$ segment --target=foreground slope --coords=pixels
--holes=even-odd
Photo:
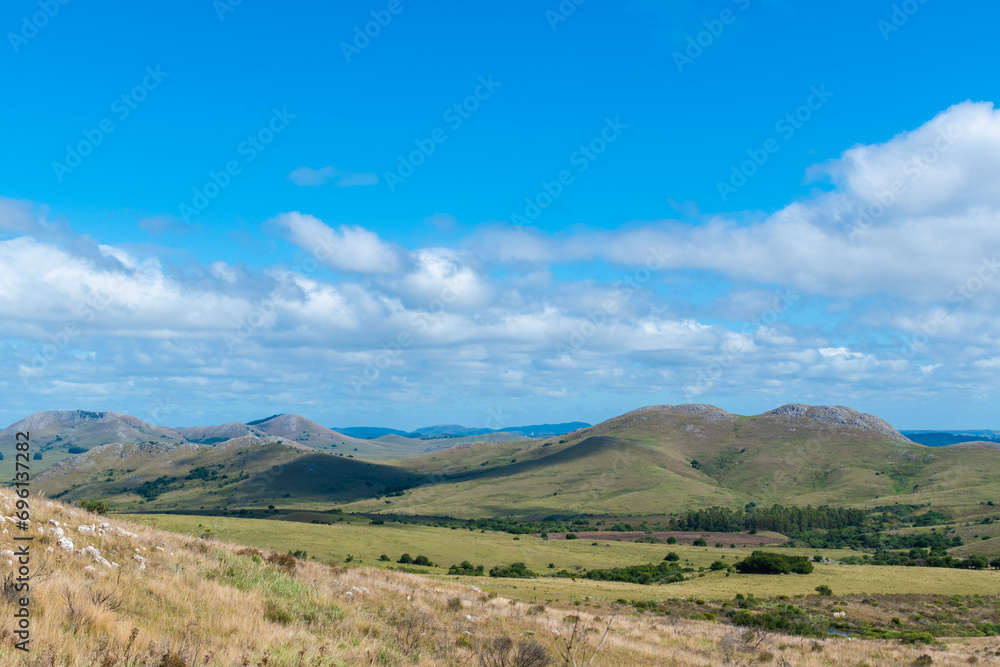
[[[928,650],[885,642],[762,636],[758,645],[746,640],[746,630],[701,620],[615,613],[609,600],[592,600],[581,606],[539,605],[502,596],[461,583],[431,580],[414,575],[361,568],[347,570],[295,557],[165,532],[87,513],[56,502],[41,502],[36,498],[29,533],[33,538],[30,653],[15,650],[10,640],[17,596],[0,596],[4,640],[0,645],[0,664],[75,667],[249,665],[274,667],[396,664],[459,666],[482,664],[478,658],[508,641],[516,647],[531,649],[541,666],[558,657],[568,638],[579,656],[590,656],[607,632],[595,664],[607,667],[716,664],[772,660],[798,665],[910,665]],[[965,665],[990,655],[974,646],[954,644],[933,651],[935,665]],[[0,535],[0,567],[7,576],[12,572],[13,526],[5,519],[10,530]],[[6,516],[14,511],[15,496],[0,491],[0,508]]]

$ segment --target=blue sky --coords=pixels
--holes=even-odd
[[[1000,360],[997,177],[1000,173],[996,7],[925,2],[808,4],[782,1],[517,3],[301,2],[279,8],[252,0],[180,2],[161,7],[16,1],[1,12],[6,159],[0,165],[0,392],[0,421],[12,422],[37,409],[116,409],[159,424],[183,426],[298,412],[329,425],[375,424],[406,428],[451,421],[474,426],[603,419],[648,403],[705,402],[750,415],[789,402],[845,404],[883,416],[900,428],[995,427]]]

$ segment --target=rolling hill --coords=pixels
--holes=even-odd
[[[47,449],[65,449],[70,446],[87,448],[112,442],[169,441],[184,441],[184,436],[175,429],[153,426],[137,418],[117,412],[94,412],[81,410],[40,412],[35,413],[17,422],[0,432],[0,449],[7,450],[15,441],[15,433],[30,431],[35,448],[40,451]]]
[[[1000,451],[985,445],[966,444],[934,449],[912,442],[879,418],[842,407],[789,405],[755,416],[733,415],[710,405],[648,406],[574,433],[560,441],[504,443],[500,445],[459,447],[405,461],[411,472],[448,478],[434,484],[422,485],[391,501],[393,512],[463,516],[518,514],[528,516],[579,512],[658,513],[709,505],[739,507],[747,503],[834,504],[868,505],[933,502],[957,515],[979,512],[979,503],[1000,494]],[[353,507],[370,511],[389,510],[372,501],[359,501]]]
[[[371,496],[377,492],[409,486],[416,482],[415,476],[400,468],[319,452],[297,442],[279,437],[244,436],[211,446],[188,443],[153,444],[145,443],[118,443],[100,446],[51,466],[35,478],[33,485],[50,496],[68,501],[100,497],[108,500],[117,507],[171,510],[192,510],[228,507],[261,507],[278,502],[343,503]]]
[[[409,438],[390,433],[373,440],[356,438],[325,427],[300,415],[290,414],[275,415],[247,423],[231,422],[219,425],[175,428],[153,426],[140,419],[122,413],[75,410],[39,412],[32,414],[0,432],[0,479],[10,479],[14,470],[13,455],[16,432],[31,431],[32,451],[42,455],[41,461],[35,464],[36,473],[78,451],[110,443],[189,443],[212,445],[243,436],[278,437],[303,444],[318,451],[338,452],[372,460],[403,459],[474,441],[495,441],[521,439],[519,434],[499,432],[481,436],[448,437],[440,438]]]
[[[310,450],[280,436],[242,438],[210,447],[173,445],[149,456],[152,447],[105,446],[61,463],[36,480],[42,489],[69,499],[106,497],[120,507],[140,504],[149,509],[280,506],[286,508],[339,505],[349,510],[458,517],[507,516],[534,517],[573,513],[655,514],[716,505],[738,508],[748,503],[882,505],[895,503],[930,504],[954,516],[973,516],[982,511],[980,504],[1000,494],[1000,450],[993,444],[965,444],[933,448],[913,443],[881,419],[843,407],[788,405],[754,416],[739,416],[705,404],[645,407],[561,438],[461,445],[410,459],[380,463]],[[281,432],[300,435],[311,426],[298,420],[286,423]],[[141,487],[167,476],[159,488]]]

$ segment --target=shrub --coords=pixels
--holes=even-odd
[[[417,555],[413,560],[413,565],[431,566],[435,566],[426,556],[422,555]]]
[[[403,564],[409,564],[413,562],[412,557],[407,553],[403,553],[397,562]]]
[[[676,544],[677,540],[675,536],[670,536],[666,539],[667,544]]]
[[[532,640],[521,641],[515,645],[514,641],[509,637],[503,636],[484,641],[473,647],[481,667],[543,667],[550,663],[550,657],[542,646]]]
[[[265,604],[264,618],[269,621],[285,625],[289,624],[294,620],[291,614],[271,600],[267,600]]]
[[[793,556],[769,552],[755,551],[750,556],[735,564],[736,571],[749,574],[785,574],[789,573],[808,574],[813,571],[813,566],[805,556]]]
[[[460,611],[463,607],[461,599],[457,597],[449,599],[447,603],[446,608],[450,611]]]
[[[390,558],[385,554],[381,554],[378,560],[382,562],[386,562],[390,561]]]
[[[84,501],[80,501],[79,506],[86,511],[102,515],[106,515],[110,510],[110,506],[105,500],[86,500]]]
[[[275,566],[289,570],[294,570],[297,565],[297,559],[293,554],[289,553],[285,554],[272,553],[267,556],[267,562]]]
[[[692,544],[694,546],[707,546],[707,543],[704,538],[700,537],[694,540]]]
[[[88,452],[89,450],[88,448],[77,446],[71,446],[66,450],[70,454],[79,454]]]
[[[473,566],[469,561],[464,561],[458,565],[451,565],[448,571],[448,575],[484,576],[484,565]]]
[[[825,585],[818,585],[815,589],[819,595],[824,596],[832,596],[833,592],[829,586]]]
[[[506,566],[498,565],[492,568],[489,572],[489,577],[516,578],[534,578],[539,575],[527,569],[526,565],[522,562],[516,562]]]
[[[577,535],[573,533],[567,533],[565,537],[566,540],[572,540],[579,539]]]
[[[710,570],[717,571],[727,569],[728,565],[724,562],[720,560],[717,560],[710,564]]]
[[[664,561],[672,562],[676,562],[680,560],[680,558],[678,554],[674,552],[668,552],[668,554],[664,557]]]
[[[923,654],[914,660],[912,664],[916,667],[924,667],[933,664],[933,658],[927,654]]]

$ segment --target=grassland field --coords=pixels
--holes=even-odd
[[[731,599],[737,593],[752,593],[758,597],[815,595],[815,587],[823,583],[841,595],[932,593],[943,595],[968,595],[1000,590],[1000,571],[975,571],[951,569],[883,566],[862,566],[816,563],[812,575],[749,575],[721,572],[694,573],[684,582],[650,586],[575,578],[509,579],[447,576],[447,567],[465,560],[489,569],[495,565],[521,561],[541,576],[563,569],[574,572],[586,569],[616,567],[660,562],[669,550],[677,553],[684,564],[696,569],[709,566],[716,559],[731,564],[749,555],[755,547],[708,547],[595,540],[547,540],[529,535],[516,536],[497,532],[480,532],[407,524],[368,525],[355,518],[327,525],[268,519],[165,515],[118,515],[123,518],[179,534],[200,535],[207,531],[220,540],[281,552],[304,550],[311,560],[369,567],[397,568],[400,554],[425,555],[437,566],[413,568],[432,578],[454,580],[487,590],[529,601],[575,601],[590,597],[600,600],[632,599],[649,600],[676,597],[701,597],[717,600]],[[832,561],[859,553],[848,549],[811,549],[768,547],[791,555],[822,556]],[[390,557],[388,562],[378,560],[383,553]]]

